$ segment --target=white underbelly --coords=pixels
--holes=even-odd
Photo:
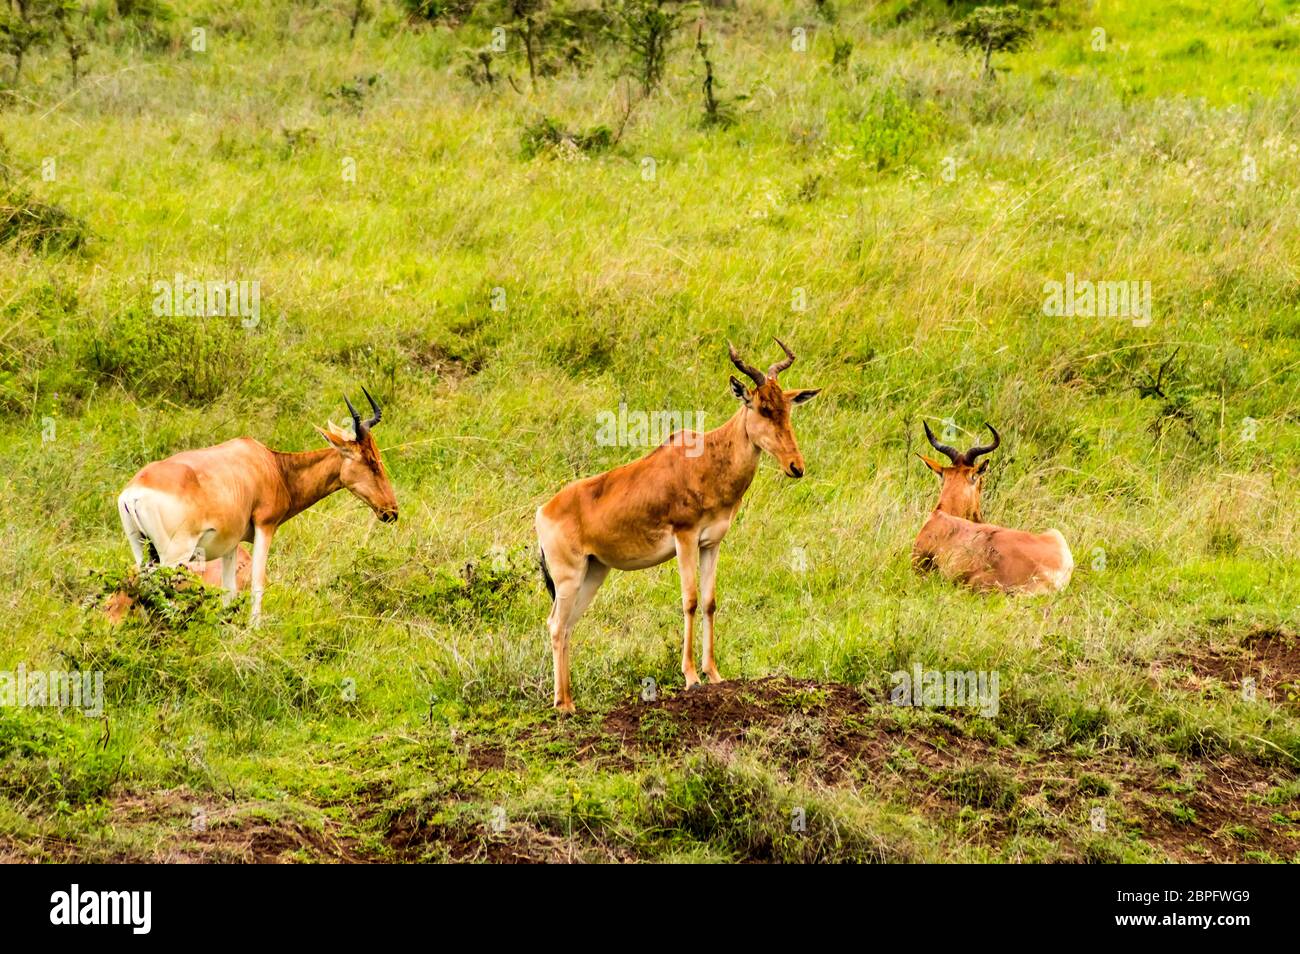
[[[194,513],[187,502],[163,491],[148,487],[130,486],[119,495],[119,506],[141,534],[152,542],[162,563],[171,565],[198,560],[210,561],[222,558],[234,550],[242,535],[227,528],[204,526],[204,521]]]

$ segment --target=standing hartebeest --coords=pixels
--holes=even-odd
[[[143,467],[120,494],[117,507],[138,567],[143,564],[146,546],[164,566],[175,566],[196,559],[222,561],[222,585],[232,597],[236,591],[237,545],[252,541],[252,622],[259,621],[271,541],[279,525],[343,487],[367,503],[384,522],[397,520],[396,497],[370,430],[382,419],[379,405],[363,388],[374,415],[363,422],[345,395],[345,402],[353,420],[351,435],[329,422],[328,429],[316,428],[331,446],[318,450],[295,453],[275,452],[252,438],[235,439],[213,447],[183,452]]]
[[[678,431],[645,457],[602,474],[570,483],[536,512],[543,575],[553,603],[548,619],[554,663],[554,707],[568,713],[574,710],[569,687],[569,635],[611,569],[634,570],[655,566],[677,556],[685,621],[682,668],[688,690],[699,685],[693,654],[694,620],[701,597],[704,605],[703,669],[711,682],[722,681],[714,660],[715,584],[719,547],[754,475],[763,450],[775,457],[786,475],[799,479],[805,468],[789,418],[792,407],[812,399],[821,389],[782,390],[776,376],[794,362],[794,353],[777,339],[786,356],[764,373],[745,363],[729,344],[730,361],[755,383],[750,390],[732,375],[730,387],[742,406],[725,424],[703,435]]]
[[[1074,565],[1071,552],[1062,534],[1054,529],[1038,534],[983,523],[981,508],[982,479],[989,460],[976,463],[977,458],[996,449],[1001,441],[996,429],[985,423],[993,437],[993,444],[973,447],[964,453],[938,442],[927,424],[923,425],[930,444],[949,458],[952,466],[945,466],[923,455],[917,455],[942,481],[939,502],[914,542],[912,562],[919,569],[936,568],[946,578],[982,591],[993,590],[1026,593],[1047,593],[1063,589],[1070,580]]]

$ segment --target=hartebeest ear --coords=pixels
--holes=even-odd
[[[986,460],[981,461],[976,469],[976,474],[982,475],[986,470],[989,465],[989,459],[984,459]]]
[[[733,375],[729,377],[730,384],[733,395],[738,399],[744,402],[748,407],[751,403],[748,391],[744,385]]]
[[[943,474],[943,466],[937,462],[929,458],[922,454],[918,453],[915,455],[924,462],[928,468],[932,470],[936,475],[942,478]]]
[[[806,402],[812,399],[819,393],[821,389],[806,389],[790,390],[785,392],[786,399],[793,405],[798,405]]]
[[[356,453],[355,443],[331,424],[330,429],[315,428],[328,443],[346,457],[354,457]]]

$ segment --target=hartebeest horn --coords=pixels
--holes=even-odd
[[[365,428],[359,417],[358,413],[351,403],[346,394],[344,396],[345,403],[349,411],[352,418],[354,429],[353,428],[354,439],[358,440],[363,436]]]
[[[1000,445],[1000,437],[997,431],[986,421],[985,426],[992,434],[994,439],[992,444],[975,446],[969,449],[964,456],[966,464],[973,465],[979,456],[990,453]]]
[[[741,358],[732,344],[729,341],[728,346],[730,359],[737,369],[752,379],[756,385],[761,386],[766,383],[766,376],[761,372],[755,368],[746,364]]]
[[[363,385],[362,389],[375,415],[366,421],[361,421],[358,413],[345,394],[344,399],[353,421],[355,438],[359,439],[374,426],[379,423],[382,417],[382,412],[380,406]]]
[[[933,434],[927,422],[923,422],[924,430],[930,444],[937,450],[947,456],[954,465],[960,465],[963,461],[963,455],[953,447],[939,443]]]
[[[372,418],[365,422],[365,426],[367,430],[372,428],[380,422],[382,417],[382,411],[376,400],[372,397],[366,388],[362,385],[362,390],[369,402],[374,413]]]
[[[774,378],[781,372],[789,368],[795,360],[795,354],[778,338],[773,337],[775,342],[780,346],[787,356],[786,358],[770,366],[767,373],[768,378]]]

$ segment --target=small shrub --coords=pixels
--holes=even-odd
[[[119,777],[123,766],[122,757],[71,730],[58,716],[39,714],[31,710],[0,707],[0,795],[47,810],[62,812],[90,803],[108,794]]]
[[[237,319],[175,315],[154,315],[146,309],[122,311],[83,345],[79,359],[81,367],[95,376],[115,381],[140,396],[161,396],[193,405],[207,404],[227,390],[251,364],[249,334],[238,327]]]
[[[143,614],[134,618],[147,628],[162,632],[181,632],[193,626],[211,626],[233,621],[241,613],[237,601],[224,602],[222,591],[205,585],[195,574],[184,568],[154,565],[139,569],[133,566],[124,571],[101,571],[95,575],[94,602],[99,605],[106,597],[124,593]]]
[[[1019,786],[1010,773],[997,767],[981,766],[972,766],[952,771],[945,786],[953,798],[963,805],[974,808],[985,808],[1006,812],[1015,805],[1019,797]]]
[[[851,61],[854,45],[851,39],[842,37],[837,34],[832,34],[832,55],[831,66],[833,72],[842,73],[846,71]]]
[[[402,614],[420,616],[455,625],[461,625],[499,619],[505,616],[519,597],[540,590],[542,584],[535,560],[521,550],[515,554],[489,553],[469,561],[455,572],[442,565],[430,569],[416,558],[366,554],[359,554],[352,567],[335,581],[333,588],[380,614]]]
[[[469,17],[478,5],[478,0],[400,0],[400,5],[410,20],[429,23],[442,23],[457,25]]]
[[[928,134],[928,130],[919,116],[894,89],[886,89],[873,95],[867,110],[853,131],[854,144],[864,159],[879,172],[907,163],[915,155]]]
[[[989,80],[994,79],[996,74],[991,61],[992,54],[996,52],[1015,52],[1027,44],[1032,34],[1025,12],[1014,3],[999,7],[985,6],[977,7],[953,28],[941,34],[941,38],[954,43],[965,51],[975,51],[983,56],[983,76]]]
[[[543,116],[525,126],[521,137],[521,150],[524,157],[530,159],[547,152],[561,156],[579,154],[585,156],[599,153],[609,149],[615,139],[613,133],[607,126],[599,125],[582,132],[575,132],[567,130],[549,117]]]
[[[382,77],[378,74],[369,74],[356,76],[351,82],[345,83],[326,93],[326,99],[333,101],[345,109],[355,114],[360,114],[364,108],[366,96],[373,91]]]
[[[44,253],[82,250],[87,242],[88,232],[86,225],[82,220],[57,205],[39,201],[30,193],[18,186],[9,183],[0,175],[0,244],[11,244]]]
[[[644,95],[651,95],[661,83],[674,36],[680,27],[684,16],[682,11],[669,5],[672,0],[612,0],[607,7],[611,24],[611,35],[624,52],[625,60],[624,69],[639,79]]]

